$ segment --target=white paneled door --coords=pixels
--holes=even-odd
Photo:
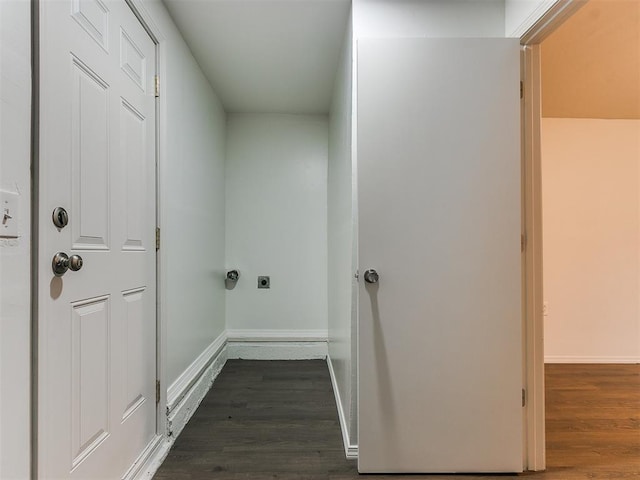
[[[365,39],[358,42],[358,158],[360,303],[359,338],[359,468],[361,472],[513,472],[522,470],[522,412],[520,103],[519,96],[519,47],[517,39]]]
[[[156,436],[156,392],[155,153],[155,45],[124,0],[48,0],[40,2],[39,232],[38,263],[38,479],[120,479]],[[56,253],[66,254],[56,257],[60,275],[53,274]]]

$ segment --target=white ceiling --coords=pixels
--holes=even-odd
[[[329,112],[332,90],[350,11],[350,0],[163,0],[196,59],[228,112],[287,113],[321,114]]]

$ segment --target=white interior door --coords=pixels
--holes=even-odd
[[[367,283],[361,274],[359,334],[359,468],[361,472],[513,472],[522,470],[522,412],[521,259],[520,255],[521,209],[519,66],[518,39],[365,39],[358,42],[358,113],[359,270],[377,269],[379,283]]]
[[[155,381],[156,377],[155,208],[155,45],[124,0],[60,0],[40,2],[40,86],[39,289],[38,478],[120,479],[156,435]],[[82,269],[54,276],[51,261],[57,252],[83,257]],[[57,206],[68,212],[68,226],[55,227],[52,213]]]

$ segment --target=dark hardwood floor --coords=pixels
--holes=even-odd
[[[640,365],[547,365],[547,443],[548,471],[515,475],[393,475],[358,476],[356,462],[345,459],[337,413],[326,363],[322,361],[252,361],[230,360],[227,364],[198,409],[175,443],[169,455],[155,476],[156,480],[210,479],[215,480],[267,480],[342,480],[371,477],[376,480],[406,478],[410,479],[453,480],[524,478],[545,480],[640,479]]]

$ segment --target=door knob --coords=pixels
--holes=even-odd
[[[374,284],[378,283],[379,279],[379,275],[375,269],[369,269],[364,272],[364,278],[365,282],[370,284]]]
[[[81,256],[77,255],[72,255],[70,258],[65,252],[59,252],[54,255],[52,262],[52,267],[53,271],[56,276],[63,276],[69,269],[73,271],[77,271],[81,269],[83,265],[83,260]]]

